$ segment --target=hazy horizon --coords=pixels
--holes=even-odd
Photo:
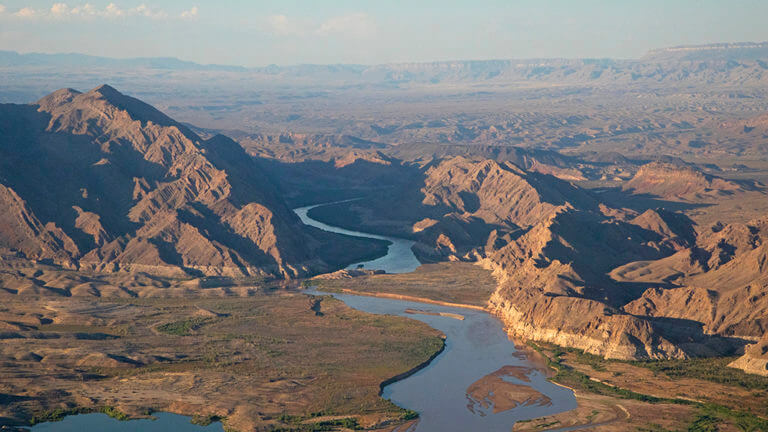
[[[386,63],[541,58],[639,58],[649,50],[673,46],[715,43],[758,42],[768,40],[768,29],[760,22],[768,13],[768,3],[751,0],[729,2],[684,0],[670,4],[657,0],[636,4],[591,0],[576,4],[561,0],[544,2],[522,1],[514,3],[494,0],[476,2],[426,1],[414,5],[407,2],[366,3],[344,0],[325,2],[322,6],[305,1],[261,2],[232,1],[223,6],[203,1],[195,3],[178,0],[156,1],[151,3],[134,0],[94,1],[87,3],[44,0],[0,0],[0,49],[26,53],[76,53],[113,58],[172,57],[203,64],[216,64],[254,67],[270,65],[327,64],[382,64]]]

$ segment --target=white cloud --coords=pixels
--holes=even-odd
[[[0,4],[0,14],[3,14],[5,12],[6,8],[4,5]]]
[[[283,36],[336,36],[356,38],[368,38],[376,34],[377,28],[376,22],[366,13],[351,13],[330,18],[320,23],[305,19],[287,16],[282,14],[272,15],[268,17],[266,22],[268,31],[274,35]]]
[[[377,27],[376,23],[370,16],[365,13],[352,13],[331,18],[323,22],[316,31],[317,34],[324,36],[337,35],[360,38],[364,38],[372,36],[376,33]]]
[[[69,10],[68,15],[75,16],[86,17],[90,17],[98,15],[100,13],[91,5],[87,3],[80,6],[76,6],[70,9]],[[63,6],[66,7],[66,4]]]
[[[55,17],[62,17],[66,16],[70,13],[70,9],[66,3],[57,3],[53,4],[50,10],[50,14]]]
[[[30,7],[24,7],[16,12],[14,15],[18,17],[25,18],[31,18],[36,16],[37,14],[36,10]]]
[[[113,3],[109,3],[105,9],[104,8],[103,15],[106,17],[121,17],[123,16],[127,13],[121,9],[116,5]]]
[[[274,34],[282,36],[296,36],[305,34],[306,23],[303,23],[298,20],[290,18],[285,15],[272,15],[268,17],[268,23],[270,31]]]
[[[191,9],[184,11],[179,16],[183,19],[193,19],[197,18],[198,14],[198,7],[194,5]]]
[[[99,17],[101,18],[118,19],[129,17],[141,17],[151,19],[165,19],[169,17],[168,13],[163,9],[152,7],[142,4],[136,7],[125,9],[114,3],[110,3],[106,6],[102,8],[95,7],[89,3],[83,3],[71,6],[63,2],[52,3],[52,6],[48,9],[36,10],[30,7],[25,7],[14,13],[15,16],[23,18],[72,19],[83,19]],[[198,15],[198,8],[193,6],[190,10],[184,11],[178,17],[187,19],[194,18]],[[0,4],[0,13],[4,12],[4,7]]]
[[[163,19],[167,17],[167,13],[163,10],[146,6],[145,4],[141,4],[130,12],[134,14],[153,19]]]

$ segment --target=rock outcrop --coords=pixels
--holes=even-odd
[[[664,198],[689,201],[715,198],[734,194],[745,190],[743,185],[718,177],[706,174],[692,167],[662,162],[652,162],[640,167],[635,176],[624,185],[625,189],[637,194],[647,194]]]
[[[417,243],[413,250],[424,260],[477,260],[494,271],[499,285],[489,302],[490,309],[504,320],[509,331],[519,337],[575,347],[600,356],[621,359],[657,359],[729,354],[763,334],[768,316],[766,278],[761,235],[763,223],[719,226],[697,233],[695,223],[682,214],[660,209],[640,212],[606,206],[594,195],[554,176],[528,171],[511,163],[455,157],[426,164],[419,190],[420,202],[409,207],[409,213],[399,219],[411,224]],[[654,169],[674,170],[680,178],[657,176],[674,196],[688,196],[692,193],[730,190],[738,185],[691,170],[653,163],[635,178],[648,179]],[[387,209],[363,210],[369,217]]]
[[[740,369],[746,372],[764,376],[768,376],[768,332],[763,338],[756,343],[747,347],[745,350],[745,354],[730,364],[728,366]]]

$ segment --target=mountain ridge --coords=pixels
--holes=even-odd
[[[6,139],[0,142],[0,194],[6,209],[1,216],[7,229],[0,230],[0,246],[10,247],[34,260],[52,260],[67,267],[105,271],[146,271],[154,273],[276,277],[291,278],[329,270],[339,263],[329,264],[318,257],[317,250],[331,241],[354,248],[354,242],[305,227],[276,193],[274,185],[254,160],[238,144],[221,134],[205,140],[158,110],[105,84],[84,93],[62,88],[32,105],[0,105],[5,122],[0,122],[0,131]]]
[[[347,203],[313,212],[313,217],[336,224],[355,220],[348,228],[407,235],[416,241],[414,251],[423,262],[452,260],[476,262],[493,271],[498,283],[487,307],[502,319],[510,333],[521,338],[577,348],[602,357],[620,359],[683,359],[702,356],[731,355],[764,333],[768,267],[763,264],[762,221],[700,228],[685,214],[660,208],[636,210],[608,205],[598,195],[571,182],[515,164],[525,159],[499,160],[451,156],[427,161],[409,184],[390,194],[402,203],[398,209],[386,204],[394,198],[387,196]],[[686,197],[717,185],[733,195],[748,193],[723,180],[705,176],[687,165],[668,161],[648,163],[647,169],[679,174],[681,180],[673,178],[669,189],[670,195]],[[657,182],[652,175],[650,181],[635,181],[634,186]],[[735,307],[749,300],[749,306]],[[649,177],[641,173],[638,180]]]

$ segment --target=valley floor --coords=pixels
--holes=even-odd
[[[152,411],[167,411],[202,418],[222,418],[228,430],[252,430],[264,427],[303,430],[320,421],[332,425],[360,425],[370,429],[385,424],[399,425],[413,414],[379,397],[379,384],[424,362],[444,346],[439,332],[420,322],[398,317],[372,315],[358,312],[329,297],[311,297],[298,292],[266,291],[243,297],[178,297],[114,298],[3,295],[0,310],[0,378],[0,425],[22,425],[60,418],[65,414],[86,411],[107,411],[117,416],[141,417]]]

